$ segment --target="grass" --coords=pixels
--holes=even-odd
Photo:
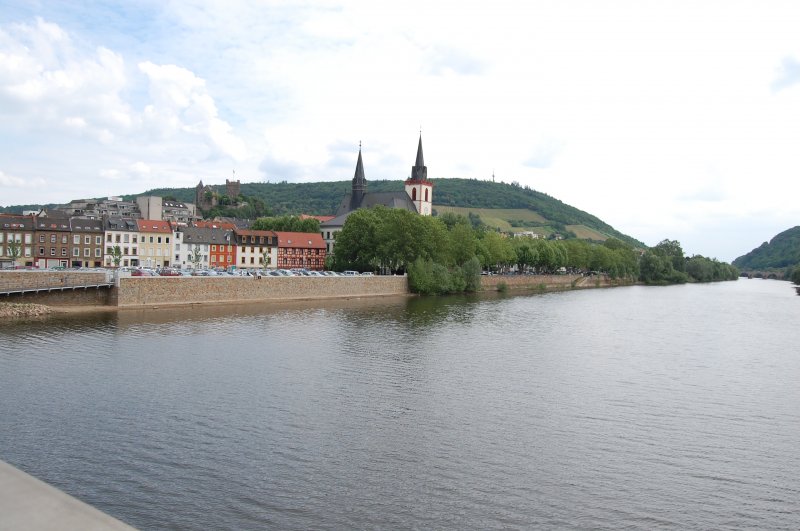
[[[595,230],[590,228],[583,225],[566,225],[566,228],[576,234],[577,238],[584,239],[594,240],[599,241],[605,241],[608,237],[608,236]]]

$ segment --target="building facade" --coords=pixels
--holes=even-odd
[[[74,217],[70,218],[71,236],[72,240],[70,264],[71,267],[103,267],[103,251],[104,229],[102,220]]]
[[[237,247],[235,254],[236,258],[236,267],[242,269],[264,269],[269,268],[276,269],[278,260],[277,247],[277,235],[272,231],[239,229],[235,229],[233,233],[235,242]]]
[[[105,267],[115,267],[117,264],[115,260],[115,248],[119,246],[119,267],[136,267],[140,266],[139,255],[140,236],[137,222],[135,219],[115,217],[106,219],[104,223],[105,244],[104,261]]]
[[[236,248],[233,231],[216,228],[193,227],[181,227],[174,234],[174,259],[173,266],[183,269],[227,268],[235,264]]]
[[[69,267],[71,254],[71,234],[70,217],[59,211],[54,210],[49,212],[42,211],[35,219],[35,266],[40,268],[61,267]]]
[[[290,269],[301,268],[316,271],[321,271],[325,269],[326,251],[326,246],[321,235],[317,233],[276,232],[278,245],[277,250],[277,268],[282,269]]]
[[[156,268],[167,267],[171,265],[173,256],[172,239],[173,230],[169,222],[161,220],[151,220],[139,219],[137,223],[139,234],[139,258],[140,266],[150,268]]]
[[[31,215],[27,216],[0,214],[0,268],[14,268],[20,266],[32,267],[34,264],[33,260],[34,250],[34,232],[35,218]]]

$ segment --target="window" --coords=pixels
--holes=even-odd
[[[85,258],[89,258],[91,255],[91,249],[89,248],[84,248],[84,252],[83,254]]]
[[[134,234],[132,237],[132,243],[139,243],[137,242],[138,236],[139,235]]]
[[[64,235],[62,235],[61,242],[63,244],[67,244],[68,240],[68,238],[66,234]]]
[[[56,243],[56,236],[55,234],[51,234],[50,241],[52,243]]]
[[[130,234],[124,234],[123,237],[123,242],[125,243],[129,243]]]
[[[28,233],[26,234],[25,235],[25,243],[27,244],[31,244],[32,242],[32,234]]]
[[[63,256],[67,256],[67,249],[65,248],[61,248],[61,255]]]
[[[4,240],[4,233],[0,232],[0,242],[1,244]],[[9,240],[10,242],[10,237]]]
[[[170,238],[168,237],[165,238],[165,243],[169,244],[170,242]]]
[[[95,237],[95,245],[100,246],[102,243],[102,237],[98,235],[98,236]]]
[[[132,253],[130,254],[134,255],[137,255],[137,248],[135,247],[132,248]]]
[[[412,201],[416,201],[417,196],[416,189],[417,188],[412,188]]]
[[[39,255],[42,256],[45,254],[44,249],[43,247],[39,247]]]
[[[160,244],[162,243],[162,237],[160,236],[158,237],[157,238],[157,243]]]
[[[151,236],[149,238],[149,243],[154,243],[154,238],[155,237]]]
[[[111,243],[112,239],[111,241],[111,234],[110,231],[107,235],[106,233],[106,241],[110,243]]]
[[[52,248],[51,246],[50,251],[50,256],[55,256],[55,248]]]
[[[80,253],[80,252],[79,248],[75,247],[73,249],[73,257],[79,257]]]
[[[115,242],[117,243],[121,243],[121,238],[120,234],[116,234],[115,237]]]
[[[212,244],[211,246],[211,250],[215,252],[216,252],[216,245]]]
[[[101,256],[101,248],[97,247],[94,250],[94,254],[95,258],[100,258]]]
[[[45,235],[43,234],[42,233],[39,237],[39,241],[40,243],[44,243],[45,241]]]
[[[429,195],[428,197],[429,191],[426,187],[424,197],[425,195],[425,200],[426,202],[429,201]]]
[[[175,246],[175,251],[180,251],[180,245],[181,245],[180,243],[176,243]]]
[[[79,245],[80,243],[80,235],[76,235],[73,235],[73,244],[75,245]]]
[[[245,258],[243,255],[241,258],[241,264],[245,264],[246,263]]]

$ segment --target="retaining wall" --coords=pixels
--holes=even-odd
[[[47,287],[54,287],[106,283],[106,272],[86,271],[46,271],[24,270],[9,270],[11,271],[0,270],[0,288],[6,287],[26,289],[37,289]]]
[[[199,303],[316,299],[325,298],[347,298],[408,294],[407,278],[402,276],[346,277],[274,277],[266,276],[259,279],[252,277],[124,277],[119,279],[119,287],[114,290],[116,297],[110,302],[121,307],[180,305]]]
[[[612,279],[605,275],[588,276],[574,275],[494,275],[481,277],[481,291],[496,291],[501,283],[504,283],[507,290],[552,291],[619,286],[632,284],[632,282],[618,279]]]

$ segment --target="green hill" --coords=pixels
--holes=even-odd
[[[498,183],[471,179],[450,178],[432,180],[434,184],[434,209],[438,212],[452,211],[466,215],[471,212],[480,216],[483,222],[505,231],[532,231],[546,236],[554,232],[598,241],[612,237],[617,238],[637,247],[646,247],[643,243],[618,231],[595,216],[566,204],[546,194],[515,184]],[[350,181],[298,183],[241,183],[241,194],[264,202],[267,209],[274,215],[295,214],[304,214],[326,215],[333,214],[351,185]],[[195,188],[158,188],[139,194],[123,196],[128,201],[139,195],[168,196],[182,202],[195,202]],[[403,191],[403,180],[377,180],[369,182],[368,188],[370,192]],[[225,185],[212,186],[220,195],[225,193]],[[0,211],[17,212],[17,207],[6,207]]]
[[[489,225],[508,231],[530,230],[545,235],[555,232],[566,233],[571,232],[582,238],[599,240],[614,237],[638,247],[646,247],[643,243],[618,231],[595,216],[575,208],[543,193],[513,184],[498,183],[471,179],[449,178],[432,180],[434,184],[434,209],[439,212],[452,211],[465,214],[470,211],[480,215],[482,220]],[[320,215],[333,214],[351,185],[350,181],[299,183],[241,183],[241,194],[261,199],[275,215],[306,213]],[[181,201],[194,202],[194,189],[165,189],[151,190],[142,195],[172,196]],[[403,182],[395,180],[369,180],[368,188],[370,192],[403,191]],[[224,186],[213,187],[220,193],[224,193]]]
[[[758,270],[781,269],[800,264],[800,225],[787,230],[777,235],[769,242],[765,242],[757,248],[746,254],[735,259],[732,264],[742,270],[749,271]]]

